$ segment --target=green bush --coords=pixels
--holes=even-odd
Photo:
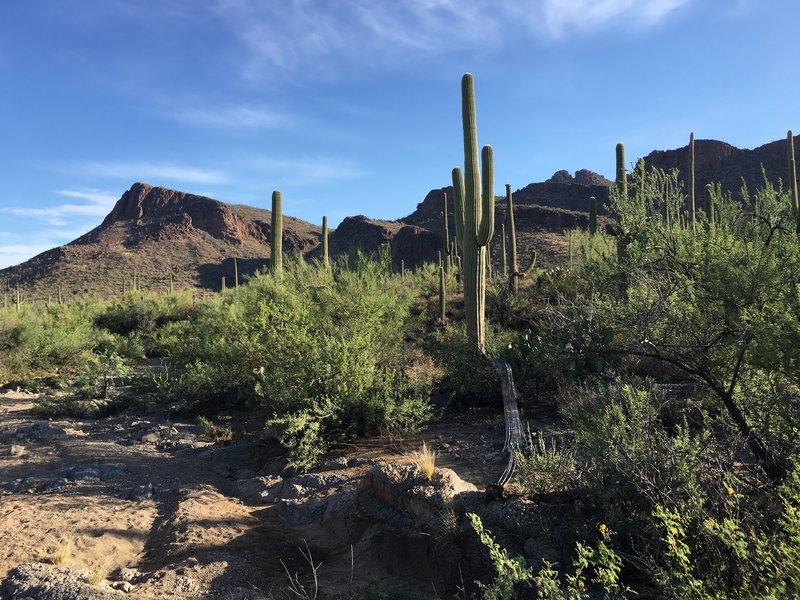
[[[130,292],[121,297],[110,302],[97,316],[95,320],[96,325],[118,335],[123,339],[133,338],[134,352],[139,352],[139,343],[147,355],[158,355],[159,349],[156,340],[158,330],[170,323],[184,321],[194,314],[197,308],[191,292],[185,291],[166,295],[143,292]],[[131,353],[130,348],[126,353]]]
[[[99,345],[105,336],[93,327],[92,322],[99,305],[92,301],[76,301],[63,305],[45,306],[26,306],[18,313],[14,311],[0,311],[0,373],[5,381],[25,379],[38,375],[58,373],[67,374],[79,371],[91,358],[93,349]]]
[[[158,343],[173,362],[183,369],[182,385],[188,397],[207,403],[235,399],[259,402],[273,417],[269,423],[279,428],[279,438],[289,450],[291,463],[306,468],[332,443],[384,429],[413,430],[431,416],[426,399],[430,393],[429,382],[409,376],[413,354],[406,345],[404,332],[411,320],[410,308],[418,296],[411,277],[404,282],[389,273],[384,264],[362,256],[348,257],[348,269],[339,263],[329,270],[299,261],[285,265],[281,281],[269,274],[257,276],[245,285],[205,304],[191,320],[167,325],[158,334]]]
[[[466,330],[461,323],[447,326],[433,334],[430,344],[430,352],[444,372],[454,391],[457,398],[463,402],[483,405],[500,402],[500,381],[492,361],[501,356],[503,348],[507,347],[513,335],[489,324],[486,329],[486,359],[476,361],[470,352],[465,352]]]

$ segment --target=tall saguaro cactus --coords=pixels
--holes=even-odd
[[[515,293],[518,291],[518,275],[519,268],[517,256],[516,235],[512,193],[510,184],[506,184],[507,217],[509,233],[509,261],[510,275],[509,284],[512,292]]]
[[[327,216],[323,216],[322,225],[322,262],[324,267],[328,268],[330,264],[329,257],[329,244],[328,237],[329,233],[328,228],[328,220]]]
[[[444,269],[446,274],[449,273],[451,260],[450,257],[450,253],[449,240],[450,242],[448,219],[448,214],[447,193],[443,191],[442,193],[443,213],[443,253],[442,251]]]
[[[590,234],[592,235],[596,234],[597,230],[597,199],[593,196],[589,198],[589,208],[588,229]]]
[[[627,178],[625,160],[625,153],[624,144],[620,142],[616,146],[616,185],[619,196],[622,199],[627,199],[628,195],[627,184]]]
[[[787,134],[787,154],[789,174],[789,183],[791,194],[791,207],[792,213],[797,217],[797,228],[800,233],[800,199],[798,196],[798,191],[796,167],[793,134],[790,129]]]
[[[692,232],[696,231],[696,213],[695,190],[695,150],[694,135],[692,131],[690,134],[689,151],[688,187],[691,213],[691,222]]]
[[[282,274],[282,199],[280,190],[274,190],[272,196],[271,233],[271,268],[274,274],[280,278]]]
[[[507,254],[506,238],[506,234],[505,223],[501,223],[501,256],[503,277],[505,278],[508,277]]]
[[[462,77],[462,115],[464,146],[464,175],[457,166],[452,172],[454,190],[456,234],[462,253],[461,273],[463,282],[466,329],[469,346],[478,354],[485,354],[485,324],[486,250],[494,232],[494,215],[495,209],[493,151],[490,145],[484,146],[481,153],[481,163],[479,169],[474,83],[472,75],[468,73]]]

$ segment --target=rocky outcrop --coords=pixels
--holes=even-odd
[[[722,141],[707,139],[695,139],[695,161],[696,193],[702,197],[702,190],[708,182],[720,182],[724,190],[732,192],[737,197],[743,181],[751,191],[763,187],[765,177],[776,186],[779,180],[783,181],[785,188],[788,174],[787,153],[787,142],[783,140],[774,141],[751,150],[738,148]],[[688,145],[677,149],[662,151],[653,151],[644,158],[646,165],[666,170],[678,169],[684,177],[688,170]],[[795,139],[795,149],[798,153],[798,141]]]
[[[88,600],[110,600],[123,598],[127,595],[106,587],[94,586],[89,583],[90,574],[81,570],[58,567],[41,563],[28,563],[11,570],[2,585],[2,597],[11,600],[18,600],[34,598],[38,600],[73,600],[77,598]]]
[[[589,197],[596,197],[598,204],[598,212],[602,213],[604,205],[608,203],[610,189],[612,182],[597,174],[584,169],[577,171],[573,178],[567,171],[558,171],[547,181],[540,183],[532,183],[514,192],[513,195],[515,206],[530,205],[537,205],[571,211],[588,212]]]
[[[269,234],[256,227],[248,227],[234,212],[228,205],[210,198],[136,182],[120,199],[98,228],[89,234],[90,239],[96,239],[104,230],[114,225],[127,222],[152,234],[169,227],[179,230],[187,230],[192,228],[203,231],[215,238],[235,244],[241,244],[245,237],[261,237]]]
[[[334,255],[356,251],[375,252],[384,244],[390,244],[393,264],[397,269],[402,259],[408,268],[435,260],[437,251],[442,247],[441,236],[418,226],[405,224],[397,221],[387,221],[370,219],[363,216],[346,217],[331,236],[331,250]]]

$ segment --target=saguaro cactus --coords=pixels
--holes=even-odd
[[[789,173],[789,183],[791,194],[791,209],[793,213],[797,218],[797,228],[800,233],[800,198],[798,198],[798,191],[796,167],[794,145],[793,134],[790,129],[787,134],[787,153]]]
[[[271,233],[271,270],[279,279],[282,275],[282,203],[281,192],[278,190],[274,190],[272,196]]]
[[[513,293],[518,292],[518,273],[519,269],[517,256],[516,235],[512,193],[510,184],[506,184],[507,218],[509,229],[509,258],[510,274],[509,285]]]
[[[328,224],[328,220],[327,216],[323,216],[322,225],[322,263],[325,268],[328,268],[330,264],[329,257]]]
[[[622,199],[627,199],[628,195],[627,184],[627,178],[625,160],[625,153],[624,144],[620,142],[616,146],[616,185],[619,196]]]
[[[239,285],[239,279],[238,262],[237,258],[234,258],[234,287],[238,289]]]
[[[688,187],[691,213],[691,222],[692,232],[696,231],[696,215],[695,192],[695,150],[694,135],[692,131],[690,134],[689,151]]]
[[[460,168],[456,167],[452,172],[454,190],[456,234],[462,255],[461,269],[464,292],[465,316],[468,344],[477,354],[485,354],[485,327],[486,249],[494,233],[494,214],[495,210],[493,152],[491,145],[484,146],[481,155],[481,163],[479,168],[474,83],[472,75],[468,73],[462,77],[462,116],[465,160],[463,177]]]
[[[443,215],[443,249],[442,253],[443,259],[443,264],[446,274],[449,273],[451,260],[450,259],[450,249],[449,244],[450,238],[449,233],[448,214],[447,193],[443,191],[442,195]]]
[[[446,320],[446,278],[444,266],[440,265],[439,270],[439,318],[443,324]]]
[[[715,220],[715,212],[713,198],[713,193],[714,189],[712,184],[708,183],[705,187],[704,192],[704,197],[707,214],[708,225],[714,224]]]
[[[597,230],[597,199],[593,196],[589,198],[589,212],[588,225],[589,233],[592,235],[596,234]]]
[[[505,223],[501,223],[501,256],[502,264],[503,278],[508,277],[507,255],[506,240],[506,236]]]

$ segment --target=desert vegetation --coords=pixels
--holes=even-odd
[[[439,263],[395,270],[388,251],[328,255],[326,218],[323,223],[325,246],[319,261],[281,255],[281,192],[273,194],[273,251],[271,267],[206,298],[187,291],[153,292],[132,287],[115,300],[78,299],[40,304],[16,302],[0,311],[0,385],[42,390],[36,409],[43,415],[104,416],[128,406],[132,394],[198,417],[204,432],[217,443],[228,443],[237,433],[213,422],[215,413],[233,406],[254,411],[281,445],[291,467],[300,472],[314,468],[330,450],[375,434],[410,435],[469,411],[484,411],[501,419],[501,388],[494,361],[505,361],[513,371],[522,414],[545,414],[565,424],[561,431],[534,431],[511,445],[517,472],[502,493],[541,504],[579,505],[567,561],[527,560],[497,541],[478,516],[449,506],[450,531],[460,528],[481,542],[489,569],[474,593],[483,598],[788,598],[800,595],[800,438],[800,217],[791,134],[787,146],[787,186],[764,179],[763,187],[733,196],[710,182],[696,202],[693,177],[638,165],[628,174],[623,144],[617,146],[617,178],[605,222],[599,221],[596,199],[588,203],[588,227],[566,232],[570,260],[559,268],[537,268],[534,255],[519,265],[510,185],[506,187],[508,218],[502,225],[502,264],[493,265],[486,247],[495,235],[492,150],[485,146],[479,168],[472,77],[463,79],[466,170],[453,170],[456,232],[452,240],[445,217]],[[437,454],[424,444],[413,459],[423,480],[434,480]],[[68,553],[63,544],[52,560],[62,562]]]

